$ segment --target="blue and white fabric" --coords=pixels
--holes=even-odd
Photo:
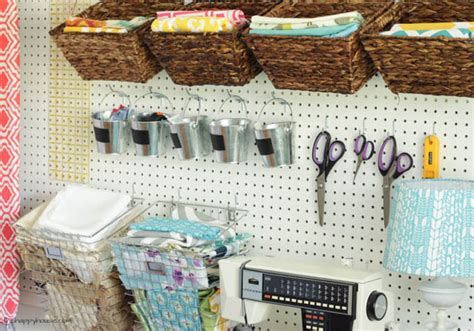
[[[474,277],[474,181],[450,180],[415,180],[399,182],[395,187],[391,209],[391,213],[383,265],[386,269],[396,272],[425,276],[448,277]]]

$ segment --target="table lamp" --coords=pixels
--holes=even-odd
[[[456,323],[447,320],[447,309],[456,305],[462,300],[467,291],[467,286],[450,278],[474,277],[474,181],[452,180],[436,179],[438,180],[418,180],[402,181],[395,185],[392,204],[383,264],[386,269],[395,272],[427,277],[432,277],[433,281],[425,281],[419,287],[420,296],[428,303],[438,309],[436,321],[428,324],[428,329],[438,331],[457,330]]]

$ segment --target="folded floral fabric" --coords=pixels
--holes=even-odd
[[[84,27],[65,27],[64,29],[64,33],[102,33],[119,34],[123,34],[128,33],[128,30],[124,28],[104,28]]]
[[[202,33],[231,32],[238,30],[238,26],[227,18],[203,17],[173,17],[175,18],[161,19],[157,19],[152,23],[151,28],[153,32],[159,32],[174,33],[178,32],[187,33]]]
[[[135,223],[130,226],[130,230],[150,231],[165,232],[170,232],[192,237],[193,238],[201,240],[214,240],[219,237],[221,230],[219,227],[209,225],[195,221],[184,220],[162,219],[150,217],[141,222]]]
[[[268,30],[286,30],[303,29],[346,25],[356,23],[354,24],[362,25],[364,21],[363,15],[356,11],[332,15],[313,18],[285,18],[261,16],[252,16],[250,27],[251,29]]]
[[[359,29],[359,24],[352,23],[347,25],[333,26],[314,28],[301,29],[285,30],[279,30],[257,29],[250,30],[250,34],[264,35],[279,36],[302,36],[325,37],[329,37],[333,38],[338,37],[347,37]]]
[[[123,244],[113,243],[112,247],[115,256],[117,267],[120,272],[120,277],[125,287],[129,289],[140,288],[149,290],[155,288],[157,284],[162,284],[171,285],[180,288],[185,288],[200,289],[209,287],[209,282],[207,274],[205,262],[201,259],[186,255],[178,251],[167,252],[156,249],[145,248]]]
[[[146,292],[149,303],[152,309],[155,320],[159,321],[161,330],[174,330],[178,331],[197,330],[202,330],[202,324],[199,312],[199,299],[198,292],[190,290],[186,291],[180,290],[178,291],[171,287],[167,287],[163,289],[158,289]]]
[[[72,17],[66,20],[66,27],[79,27],[100,28],[121,29],[125,29],[127,33],[127,31],[132,31],[138,28],[150,20],[150,18],[139,16],[141,17],[136,17],[129,21],[125,20],[97,20],[78,17]]]
[[[227,18],[232,24],[240,25],[247,22],[244,12],[240,10],[200,10],[196,11],[163,11],[157,12],[157,19],[165,19],[179,17],[206,17]]]
[[[382,32],[381,35],[400,37],[436,37],[459,38],[474,38],[474,31],[467,29],[448,29],[446,30],[406,30],[390,31]]]

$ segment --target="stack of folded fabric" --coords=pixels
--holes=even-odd
[[[179,32],[184,33],[210,33],[221,32],[228,33],[236,31],[247,23],[244,13],[240,10],[202,10],[200,11],[163,11],[157,13],[157,17],[152,24],[151,28],[153,32],[175,33]]]
[[[123,194],[93,189],[86,186],[75,185],[68,187],[61,191],[50,201],[42,205],[20,219],[16,224],[20,251],[28,269],[46,274],[66,275],[68,270],[85,283],[91,283],[111,270],[113,263],[112,254],[106,239],[118,229],[124,226],[140,213],[138,208],[130,210],[128,206],[131,200],[130,196]],[[45,252],[46,247],[51,257],[56,255],[57,259],[49,259]]]
[[[125,300],[125,292],[118,279],[113,276],[103,280],[99,284],[91,285],[87,285],[77,281],[46,285],[48,304],[48,309],[47,318],[56,319],[63,321],[62,330],[74,331],[79,330],[96,330],[127,331],[132,329],[134,323],[133,316],[130,311],[127,300]]]
[[[136,17],[129,21],[125,20],[97,20],[78,17],[73,17],[66,20],[64,31],[66,33],[103,33],[122,34],[130,32],[135,30],[150,20],[150,18],[139,16],[141,17]]]
[[[135,299],[132,308],[146,331],[165,330],[203,330],[207,331],[225,330],[234,326],[220,316],[220,290],[219,292],[217,261],[226,257],[247,252],[246,244],[251,236],[247,234],[237,234],[229,224],[212,216],[199,212],[188,206],[179,205],[172,210],[171,218],[150,217],[130,225],[127,235],[114,240],[112,245],[121,280],[126,288],[133,290]]]
[[[348,37],[354,32],[358,30],[360,26],[364,23],[364,19],[359,12],[353,11],[334,15],[311,18],[282,18],[278,17],[252,16],[250,27],[250,34],[282,36],[302,36],[325,37]]]
[[[474,38],[474,22],[441,22],[439,23],[418,23],[396,24],[388,31],[381,32],[381,35],[403,37],[407,36],[416,37],[436,37],[459,38]]]

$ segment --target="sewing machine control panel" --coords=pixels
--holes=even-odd
[[[328,280],[313,278],[303,278],[290,275],[274,274],[244,269],[242,272],[242,298],[252,300],[291,306],[299,308],[349,316],[355,315],[355,297],[357,290],[357,284],[336,282]],[[310,318],[311,321],[318,321],[318,326],[325,319],[324,314],[316,319]],[[326,330],[317,328],[311,330]]]

